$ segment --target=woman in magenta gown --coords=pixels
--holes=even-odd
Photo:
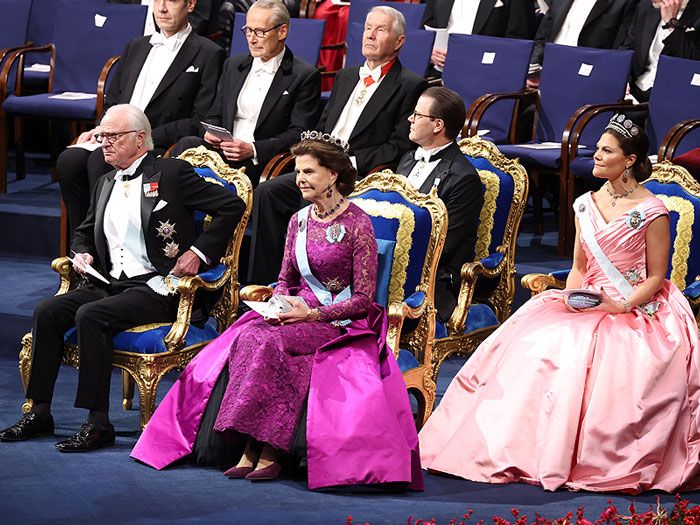
[[[700,366],[697,325],[687,300],[666,278],[670,241],[668,212],[663,203],[638,183],[649,175],[648,140],[642,130],[624,117],[616,114],[597,144],[593,175],[607,180],[599,191],[582,195],[574,203],[577,230],[573,264],[565,288],[601,291],[602,305],[577,311],[565,292],[552,290],[533,297],[479,347],[451,383],[441,403],[419,435],[423,468],[455,475],[471,480],[492,483],[527,482],[552,490],[563,487],[573,490],[639,492],[652,489],[670,491],[700,488]]]
[[[386,315],[374,302],[377,261],[377,247],[370,218],[358,207],[344,198],[353,191],[356,174],[343,145],[328,135],[308,131],[291,151],[296,157],[297,184],[305,199],[313,203],[293,216],[289,224],[283,264],[274,293],[292,308],[275,321],[253,312],[248,312],[194,358],[159,406],[130,455],[158,470],[191,453],[212,391],[224,367],[228,365],[229,378],[214,425],[214,431],[245,441],[245,447],[238,463],[226,472],[227,477],[266,481],[280,475],[280,458],[291,449],[307,403],[305,426],[309,488],[359,484],[402,483],[413,489],[422,488],[416,433],[407,392],[395,358],[385,343]]]

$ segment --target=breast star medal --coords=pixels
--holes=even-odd
[[[173,258],[177,256],[179,251],[179,245],[172,241],[167,243],[165,247],[163,249],[165,256],[169,258]]]
[[[301,219],[298,224],[298,230],[299,232],[303,232],[305,230],[306,226],[306,219]]]
[[[335,223],[326,228],[326,238],[328,242],[332,244],[341,242],[344,236],[346,231],[344,225]]]
[[[171,239],[177,233],[175,227],[174,223],[171,224],[169,220],[164,221],[159,221],[159,225],[156,229],[158,233],[156,234],[166,240]]]
[[[357,106],[362,105],[367,92],[366,88],[363,87],[354,101]]]

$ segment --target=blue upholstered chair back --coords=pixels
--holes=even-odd
[[[27,31],[31,2],[27,0],[0,0],[0,12],[4,14],[0,19],[0,49],[15,47],[24,44],[27,39]]]
[[[406,40],[400,51],[399,56],[402,66],[412,71],[421,76],[425,75],[428,67],[435,37],[435,32],[421,29],[407,29],[406,34]],[[362,36],[364,28],[364,23],[353,23],[349,27],[346,37],[347,49],[345,66],[354,66],[363,64],[365,59],[362,53]]]
[[[31,2],[27,1],[26,3],[31,5],[27,28],[27,40],[33,42],[33,45],[38,46],[44,45],[53,41],[55,21],[55,16],[59,2],[56,0],[31,0]]]
[[[538,115],[537,142],[560,142],[567,122],[574,112],[583,105],[616,102],[624,97],[632,58],[633,52],[624,50],[593,49],[560,45],[549,43],[545,45],[544,63],[540,86],[540,109]],[[609,119],[609,115],[602,115],[595,119],[586,127],[580,143],[589,147],[595,145]]]
[[[651,96],[649,102],[649,117],[646,129],[650,143],[650,153],[654,155],[670,129],[682,120],[700,118],[700,61],[679,58],[662,55],[659,59],[657,71]],[[676,151],[677,155],[700,146],[700,130],[693,131],[680,143],[680,147]]]
[[[295,56],[315,66],[318,62],[325,24],[325,20],[292,18],[290,22],[289,32],[287,37],[286,44]],[[246,54],[249,52],[246,38],[240,29],[246,24],[246,13],[236,13],[235,16],[231,41],[230,56],[241,54]]]
[[[53,88],[54,92],[72,91],[94,93],[96,88],[99,75],[105,63],[110,57],[121,54],[129,41],[143,34],[144,23],[147,10],[146,6],[134,5],[92,3],[70,0],[55,0],[56,8],[53,42],[56,46],[56,63]]]
[[[684,168],[668,163],[663,163],[656,166],[651,177],[644,183],[645,187],[657,195],[664,203],[670,213],[671,248],[669,270],[667,276],[681,291],[692,284],[700,273],[700,185]]]
[[[348,29],[354,23],[364,24],[366,16],[370,9],[376,6],[381,5],[394,8],[401,12],[405,16],[407,29],[418,29],[422,27],[421,21],[426,7],[424,3],[408,3],[388,1],[370,0],[352,0],[350,8],[348,23]]]
[[[237,190],[234,185],[218,176],[210,167],[195,167],[194,170],[199,176],[213,183],[224,187],[235,194],[237,194]],[[205,225],[208,221],[208,217],[204,212],[196,211],[195,214],[195,231],[197,235],[205,229]]]
[[[525,86],[533,45],[533,41],[475,35],[450,34],[448,45],[448,52],[442,78],[444,85],[458,93],[462,98],[467,108],[483,94],[516,92],[522,90]],[[480,122],[480,128],[490,130],[488,138],[497,143],[506,142],[514,107],[514,100],[504,100],[496,103],[485,113]]]

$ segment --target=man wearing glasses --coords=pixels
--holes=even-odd
[[[157,158],[152,151],[153,143],[150,124],[145,114],[136,106],[125,104],[111,107],[104,116],[97,137],[103,148],[105,160],[115,168],[99,179],[86,219],[75,232],[72,246],[74,268],[83,275],[90,265],[105,278],[103,282],[91,276],[88,283],[69,292],[46,299],[34,310],[32,364],[26,395],[33,403],[33,408],[14,425],[0,432],[0,441],[21,441],[53,433],[54,427],[51,408],[54,386],[60,366],[66,331],[75,326],[80,349],[79,377],[75,406],[89,410],[88,419],[77,433],[55,445],[62,452],[83,452],[114,444],[116,434],[108,416],[110,382],[112,371],[113,335],[129,328],[150,323],[168,323],[175,319],[179,297],[172,289],[172,281],[179,277],[196,275],[202,266],[218,261],[225,252],[229,240],[245,209],[244,203],[230,191],[201,177],[183,160]],[[194,230],[194,210],[200,210],[212,216],[209,227],[197,236]]]
[[[248,43],[249,53],[231,57],[226,60],[214,103],[205,121],[222,129],[215,131],[200,128],[200,137],[186,137],[180,140],[172,153],[176,154],[188,148],[204,144],[213,149],[218,149],[232,167],[243,167],[255,187],[261,172],[269,160],[279,153],[285,152],[298,140],[302,131],[314,127],[320,115],[320,74],[315,67],[295,57],[285,44],[289,28],[289,13],[281,0],[257,0],[247,12],[246,25],[242,28]]]
[[[112,76],[106,95],[105,108],[126,102],[135,105],[145,112],[152,126],[155,151],[161,154],[180,138],[194,133],[200,121],[207,113],[214,99],[216,86],[226,53],[211,41],[196,34],[189,25],[188,16],[194,10],[197,0],[153,0],[153,13],[160,32],[147,37],[139,37],[129,43],[116,66],[116,71]],[[100,145],[94,140],[94,134],[99,131],[99,127],[79,135],[76,147],[69,147],[58,157],[57,168],[62,197],[67,209],[70,235],[85,218],[90,202],[90,197],[98,178],[113,168],[105,161]]]
[[[464,125],[466,117],[465,105],[457,93],[444,87],[430,87],[422,94],[408,120],[410,124],[409,138],[420,147],[406,153],[399,163],[396,172],[406,176],[411,184],[421,192],[426,193],[436,186],[438,195],[446,205],[448,216],[448,231],[443,251],[438,266],[435,287],[435,303],[439,320],[444,323],[449,319],[456,305],[461,281],[461,266],[474,258],[478,224],[483,201],[482,183],[474,167],[464,156],[455,140]]]

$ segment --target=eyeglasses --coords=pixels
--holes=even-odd
[[[412,120],[416,120],[418,118],[416,117],[426,118],[433,119],[431,120],[439,119],[439,117],[435,117],[435,116],[418,113],[417,111],[413,111],[411,115]]]
[[[102,132],[104,133],[98,133],[94,135],[95,140],[99,143],[107,142],[108,144],[113,145],[117,141],[124,135],[131,133],[138,133],[138,130],[132,130],[128,131],[111,133]]]
[[[285,24],[278,24],[268,29],[264,29],[256,28],[255,29],[245,26],[241,27],[241,30],[246,37],[250,37],[253,33],[257,38],[265,38],[267,33]]]

